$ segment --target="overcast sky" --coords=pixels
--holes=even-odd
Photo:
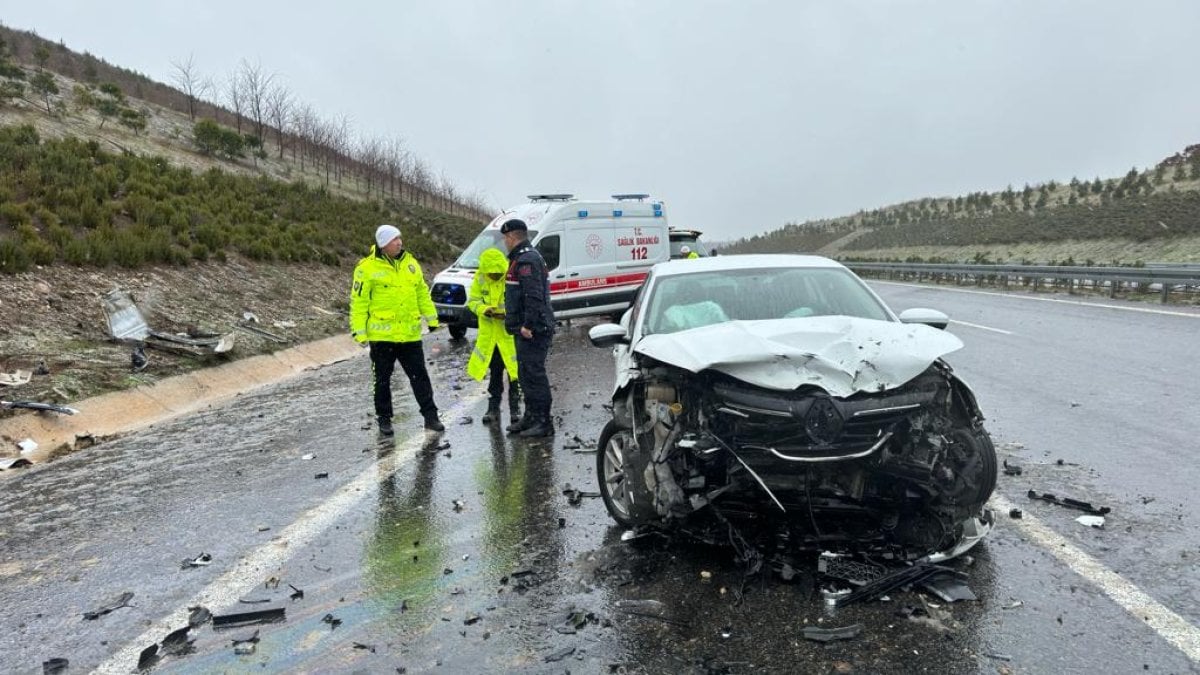
[[[1147,165],[1200,140],[1200,94],[1196,72],[1200,1],[932,0],[921,2],[699,0],[335,2],[226,2],[0,0],[0,20],[168,82],[171,62],[192,55],[203,72],[223,78],[243,57],[281,75],[298,95],[332,118],[347,114],[361,133],[404,136],[414,151],[498,208],[514,205],[532,192],[563,191],[591,197],[641,190],[666,200],[672,225],[698,227],[714,239],[736,238],[795,221],[841,215],[906,199],[1059,179],[1115,175]]]

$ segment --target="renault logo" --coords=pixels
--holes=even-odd
[[[843,425],[843,419],[835,404],[829,398],[818,398],[810,407],[805,417],[805,429],[810,438],[817,444],[832,444],[840,435]]]

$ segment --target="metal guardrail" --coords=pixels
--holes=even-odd
[[[986,282],[1006,286],[1014,285],[1031,286],[1035,291],[1044,286],[1065,288],[1069,294],[1077,289],[1107,290],[1111,298],[1123,290],[1160,292],[1163,303],[1167,301],[1172,290],[1200,289],[1200,269],[1190,266],[1166,267],[1112,267],[1019,265],[844,262],[846,266],[858,273],[873,276],[883,275],[893,278],[924,280],[982,285]]]

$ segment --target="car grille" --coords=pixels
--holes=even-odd
[[[466,291],[464,286],[460,284],[442,283],[435,283],[431,290],[431,298],[436,303],[454,305],[466,305]]]
[[[768,448],[799,461],[851,457],[869,451],[903,420],[935,398],[936,383],[928,380],[926,384],[917,383],[893,392],[840,399],[815,391],[779,392],[740,385],[716,385],[713,391],[729,412],[727,419],[736,420],[733,441],[741,448],[757,449],[770,456]]]

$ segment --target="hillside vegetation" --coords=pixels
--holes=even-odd
[[[1081,259],[1089,257],[1126,263],[1148,258],[1200,260],[1200,249],[1194,245],[1200,237],[1200,144],[1169,157],[1148,171],[1135,168],[1119,179],[1055,182],[992,193],[978,192],[952,198],[926,198],[833,219],[786,225],[781,229],[739,241],[730,248],[736,252],[776,252],[815,251],[844,238],[844,242],[829,254],[862,259],[1010,259],[1014,250],[1037,257],[1053,250]]]
[[[392,221],[403,229],[407,247],[426,259],[446,260],[478,233],[478,223],[417,206],[350,199],[304,184],[233,174],[214,169],[199,172],[173,165],[161,158],[106,152],[97,141],[69,138],[43,141],[31,126],[0,127],[0,273],[25,272],[32,264],[49,265],[60,261],[74,265],[137,267],[156,264],[186,265],[191,261],[223,260],[227,252],[237,252],[252,260],[318,262],[335,265],[363,254],[376,225]]]

